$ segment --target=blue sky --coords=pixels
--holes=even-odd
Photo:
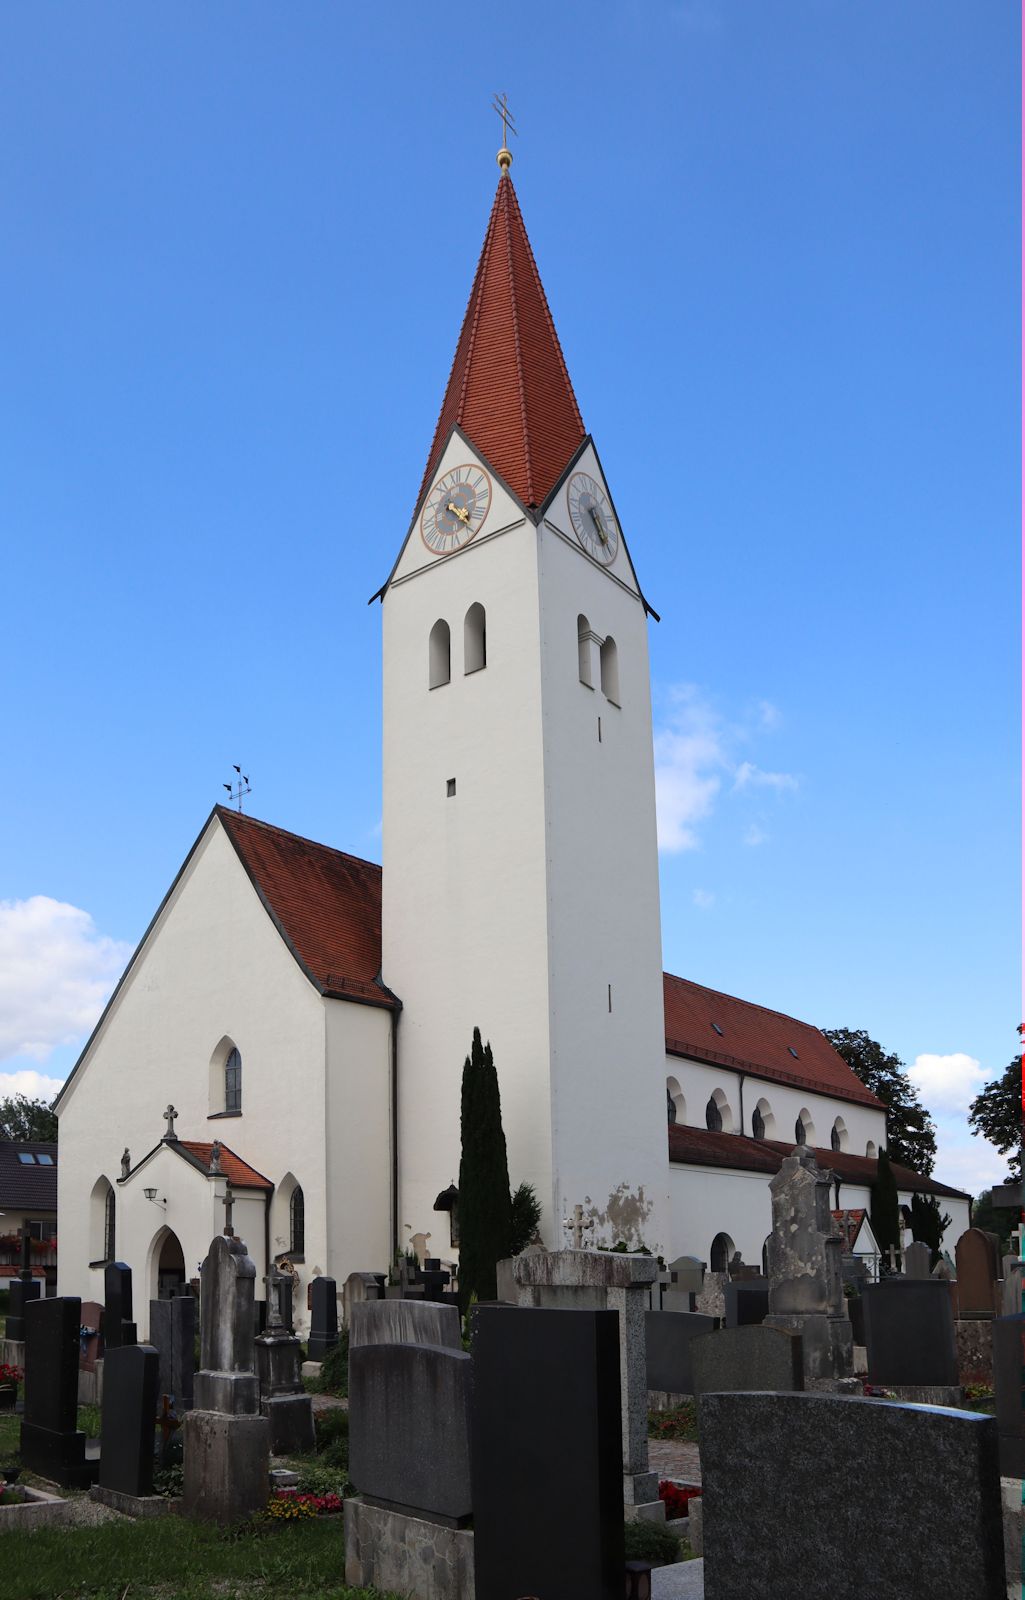
[[[506,89],[520,126],[513,175],[587,427],[595,434],[645,591],[664,620],[651,631],[661,803],[664,956],[668,969],[827,1026],[863,1027],[911,1064],[941,1128],[941,1175],[972,1190],[1001,1175],[1003,1162],[962,1128],[966,1100],[1015,1053],[1018,983],[1019,16],[1006,1],[763,0],[422,6],[112,3],[5,8],[0,24],[4,339],[0,354],[0,531],[3,548],[0,1035],[0,1087],[63,1078],[122,960],[142,932],[237,759],[252,776],[254,814],[372,858],[380,851],[379,609],[365,604],[387,573],[412,511],[497,176],[491,91]]]

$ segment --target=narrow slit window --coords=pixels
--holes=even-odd
[[[464,621],[464,674],[469,674],[483,669],[487,663],[486,636],[486,617],[485,608],[480,603],[476,603],[468,609]]]
[[[451,645],[449,624],[440,618],[432,627],[429,638],[429,685],[431,689],[448,684],[451,677]]]
[[[620,702],[620,696],[617,647],[614,639],[610,636],[605,639],[600,648],[600,672],[602,692],[610,702],[618,706]]]
[[[224,1071],[224,1108],[226,1112],[241,1112],[241,1057],[237,1048],[233,1048],[227,1058]]]
[[[447,780],[446,789],[447,797],[451,798],[456,795],[456,778],[450,778]]]

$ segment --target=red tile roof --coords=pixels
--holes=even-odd
[[[853,1251],[859,1233],[867,1215],[865,1208],[833,1210],[831,1214],[843,1239],[848,1252]]]
[[[773,1174],[778,1171],[784,1158],[793,1153],[793,1145],[767,1140],[757,1141],[744,1135],[716,1132],[677,1123],[668,1126],[670,1161],[680,1164],[716,1167]],[[813,1152],[820,1167],[831,1171],[845,1181],[867,1186],[874,1181],[877,1170],[877,1159],[815,1147]],[[899,1190],[930,1193],[966,1199],[970,1196],[931,1177],[927,1177],[895,1163],[890,1163]]]
[[[311,980],[325,995],[394,1007],[397,999],[379,980],[381,961],[381,867],[220,806],[215,809],[245,868],[285,940]]]
[[[726,1065],[753,1075],[874,1107],[883,1106],[838,1054],[818,1028],[763,1007],[665,973],[664,990],[666,1049],[671,1054]]]
[[[220,1148],[220,1165],[222,1173],[235,1188],[273,1189],[274,1185],[240,1158],[237,1154],[222,1144]],[[209,1175],[212,1142],[175,1140],[174,1144],[197,1160]]]
[[[500,179],[419,496],[419,503],[435,471],[452,427],[457,424],[526,506],[542,505],[586,434],[510,177],[505,173]]]

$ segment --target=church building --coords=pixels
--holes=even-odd
[[[644,1246],[668,1260],[687,1252],[720,1269],[736,1250],[757,1264],[770,1223],[768,1181],[796,1142],[810,1145],[833,1174],[837,1211],[864,1211],[886,1133],[885,1110],[812,1025],[662,972],[647,603],[595,443],[585,429],[502,150],[498,188],[411,523],[380,595],[383,634],[383,867],[218,805],[207,819],[59,1097],[59,1291],[100,1300],[104,1262],[120,1258],[135,1269],[136,1318],[145,1333],[148,1302],[193,1280],[232,1193],[234,1223],[263,1275],[272,1261],[291,1263],[301,1326],[312,1277],[383,1269],[408,1247],[457,1262],[460,1081],[474,1026],[493,1044],[512,1183],[532,1182],[543,1207],[540,1234],[550,1249],[566,1242],[565,1221],[580,1203],[599,1243]],[[938,1195],[955,1239],[969,1224],[967,1195],[896,1167],[902,1202],[915,1190]]]

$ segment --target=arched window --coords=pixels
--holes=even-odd
[[[486,617],[485,608],[479,603],[475,603],[468,609],[464,621],[464,675],[483,669],[486,665]]]
[[[226,1112],[242,1112],[242,1066],[240,1052],[233,1046],[226,1059],[224,1069],[224,1108]]]
[[[108,1188],[105,1204],[104,1219],[104,1237],[103,1260],[110,1262],[116,1260],[116,1210],[115,1193],[113,1188]]]
[[[776,1122],[769,1103],[763,1096],[758,1101],[752,1114],[752,1134],[755,1139],[772,1139],[776,1137]]]
[[[729,1133],[734,1132],[734,1125],[732,1113],[724,1091],[720,1088],[715,1088],[705,1108],[706,1127],[711,1131],[723,1131]]]
[[[714,1238],[711,1245],[709,1259],[710,1270],[719,1273],[727,1272],[731,1258],[735,1252],[735,1246],[732,1239],[728,1234],[720,1232]]]
[[[677,1118],[677,1108],[672,1094],[667,1087],[667,1108],[668,1124],[675,1125]]]
[[[613,703],[619,705],[620,699],[617,646],[613,638],[609,635],[600,646],[600,672],[602,693]]]
[[[873,1140],[868,1140],[866,1146],[866,1156],[875,1159],[878,1153],[876,1144]]]
[[[429,638],[429,687],[432,689],[449,683],[451,675],[451,653],[449,624],[440,618],[432,627]]]
[[[290,1238],[289,1252],[294,1255],[302,1255],[305,1251],[304,1195],[301,1187],[297,1184],[292,1193],[289,1205],[289,1215],[290,1221],[289,1234]]]
[[[581,613],[577,619],[578,659],[579,681],[588,686],[593,688],[592,667],[592,634],[588,618]]]
[[[706,1128],[711,1131],[722,1131],[723,1123],[721,1110],[714,1096],[709,1099],[706,1108]]]
[[[804,1123],[799,1116],[795,1124],[795,1140],[797,1145],[804,1145],[806,1142],[806,1131]]]
[[[115,1259],[116,1243],[115,1221],[116,1217],[116,1201],[114,1188],[106,1177],[101,1176],[92,1187],[89,1204],[89,1243],[90,1265],[98,1266]]]
[[[667,1108],[668,1120],[670,1124],[683,1124],[686,1120],[686,1109],[685,1098],[679,1083],[673,1076],[667,1079]]]
[[[763,1115],[757,1106],[753,1109],[752,1118],[752,1135],[755,1140],[764,1140],[765,1136],[765,1123]]]
[[[840,1134],[838,1128],[834,1125],[831,1131],[831,1149],[835,1152],[841,1151],[841,1143]]]
[[[798,1145],[814,1144],[814,1127],[809,1113],[806,1108],[802,1108],[795,1124],[795,1140]]]

